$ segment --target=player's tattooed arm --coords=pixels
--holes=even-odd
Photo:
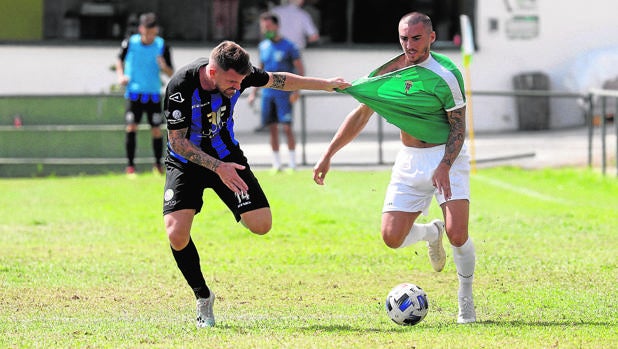
[[[272,76],[273,81],[271,87],[274,89],[283,89],[285,85],[286,80],[286,76],[278,73],[273,73]]]
[[[205,153],[186,138],[187,128],[176,130],[168,130],[168,137],[172,150],[190,161],[215,172],[217,168],[221,165],[221,161]]]
[[[466,108],[464,107],[446,113],[451,129],[447,140],[445,152],[442,162],[450,167],[454,162],[463,146],[465,139],[465,130],[466,126],[465,121],[465,114]]]
[[[327,79],[303,76],[297,74],[286,72],[269,72],[269,81],[264,87],[287,91],[308,90],[321,90],[331,92],[337,89],[344,89],[352,85],[341,78],[333,78]]]

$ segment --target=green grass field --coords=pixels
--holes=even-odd
[[[172,257],[162,223],[161,210],[163,178],[145,174],[132,181],[121,175],[19,179],[0,179],[0,348],[156,347],[271,348],[618,348],[618,180],[588,170],[571,169],[528,171],[505,167],[479,170],[472,178],[471,231],[477,250],[475,293],[478,323],[457,326],[457,280],[450,250],[444,272],[432,272],[423,243],[401,250],[391,250],[383,244],[379,233],[381,205],[390,170],[349,172],[333,169],[324,188],[312,183],[310,170],[274,177],[263,171],[256,172],[271,202],[274,220],[272,233],[258,237],[244,230],[211,192],[206,192],[204,209],[195,220],[193,233],[207,281],[216,294],[217,328],[197,330],[194,323],[195,301]],[[431,309],[425,320],[415,327],[399,327],[387,318],[382,301],[393,286],[404,281],[414,282],[427,291]],[[421,219],[428,222],[440,213],[434,201],[430,216]]]

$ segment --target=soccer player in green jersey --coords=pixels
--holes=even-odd
[[[400,137],[403,145],[397,156],[384,200],[381,230],[383,240],[389,248],[403,248],[419,241],[427,241],[429,258],[434,270],[438,272],[445,266],[446,256],[442,241],[445,230],[451,246],[459,281],[458,298],[459,306],[458,323],[468,323],[476,321],[472,290],[476,256],[474,246],[468,234],[469,208],[469,158],[465,144],[465,96],[462,76],[455,64],[449,58],[429,50],[436,37],[430,17],[415,11],[402,17],[398,26],[399,39],[403,52],[365,77],[357,80],[347,89],[340,91],[351,95],[362,103],[350,112],[332,139],[326,151],[314,168],[314,181],[322,186],[333,156],[360,133],[375,112],[400,129]],[[421,213],[427,215],[433,196],[443,211],[443,220],[437,219],[427,224],[414,223]]]

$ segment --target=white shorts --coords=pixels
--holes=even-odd
[[[437,189],[433,186],[432,179],[433,174],[443,157],[445,149],[445,145],[428,148],[422,148],[404,147],[399,151],[392,169],[391,179],[386,192],[383,208],[383,212],[395,211],[412,212],[421,212],[427,216],[433,195],[440,206],[446,201],[443,195],[438,193]],[[452,196],[450,200],[470,199],[469,179],[470,167],[470,158],[467,152],[467,148],[464,144],[449,173]]]

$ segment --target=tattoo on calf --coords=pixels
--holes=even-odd
[[[274,73],[273,76],[273,82],[271,87],[275,89],[281,89],[285,86],[286,76],[284,75]]]

